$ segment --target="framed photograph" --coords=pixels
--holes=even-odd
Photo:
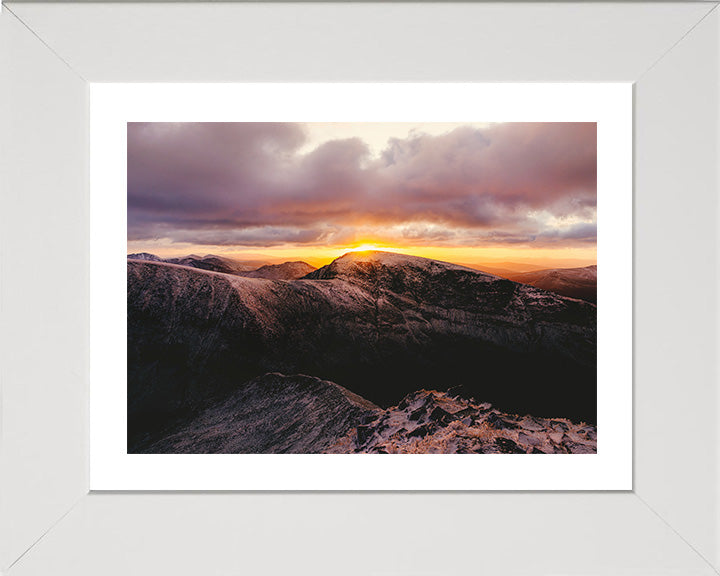
[[[476,566],[466,555],[440,554],[450,546],[479,549],[483,571],[512,574],[714,574],[718,567],[716,311],[718,96],[718,13],[715,2],[655,4],[50,4],[10,3],[0,14],[3,92],[2,201],[2,511],[0,565],[8,574],[184,573],[451,574]],[[348,565],[346,558],[363,538],[394,543]],[[444,527],[423,559],[411,552],[429,526]],[[320,559],[313,553],[319,536],[329,552]],[[279,543],[292,554],[272,553]]]
[[[329,85],[104,85],[93,87],[91,94],[91,192],[92,220],[91,247],[91,334],[91,488],[100,489],[627,489],[631,488],[631,221],[631,85]],[[579,458],[520,458],[529,455],[583,455]],[[461,122],[481,109],[485,122]],[[607,270],[597,295],[597,267]],[[275,121],[306,117],[310,122]]]

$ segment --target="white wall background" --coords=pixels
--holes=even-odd
[[[4,11],[0,16],[0,200],[0,367],[2,442],[0,457],[0,569],[19,556],[87,492],[87,397],[88,293],[87,84],[44,46],[22,23]]]
[[[258,5],[8,4],[0,16],[0,379],[2,390],[2,432],[0,512],[0,566],[11,575],[70,574],[456,574],[462,571],[493,574],[714,574],[720,562],[718,534],[717,317],[718,68],[720,15],[715,3],[377,5]],[[87,207],[86,166],[86,85],[85,81],[491,81],[495,80],[636,81],[636,494],[216,494],[96,494],[82,498],[86,490]]]

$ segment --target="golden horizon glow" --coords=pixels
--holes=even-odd
[[[305,261],[314,266],[324,266],[348,252],[382,251],[399,253],[466,265],[486,264],[490,266],[505,263],[525,263],[546,268],[585,266],[597,263],[597,253],[595,244],[586,248],[570,247],[550,247],[538,248],[526,246],[455,247],[435,246],[395,246],[376,241],[367,240],[358,243],[336,246],[311,246],[283,245],[285,246],[248,248],[155,242],[128,242],[128,253],[148,252],[163,258],[179,257],[194,254],[204,255],[212,254],[240,260],[261,261],[272,263],[300,260]]]

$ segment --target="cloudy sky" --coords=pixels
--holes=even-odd
[[[596,255],[596,125],[592,123],[504,123],[500,124],[374,123],[128,123],[128,252],[148,251],[163,256],[211,253],[251,257],[329,260],[351,249],[376,247],[461,262],[546,260],[552,266],[564,261],[594,263]]]

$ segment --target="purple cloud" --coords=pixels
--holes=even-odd
[[[366,144],[358,138],[328,141],[308,153],[300,152],[308,137],[302,123],[128,123],[128,240],[161,238],[207,245],[271,246],[282,244],[343,244],[369,231],[406,243],[455,244],[533,242],[586,242],[595,240],[596,176],[596,123],[497,123],[481,129],[464,126],[438,136],[412,132],[406,139],[391,139],[379,156],[372,156]]]

